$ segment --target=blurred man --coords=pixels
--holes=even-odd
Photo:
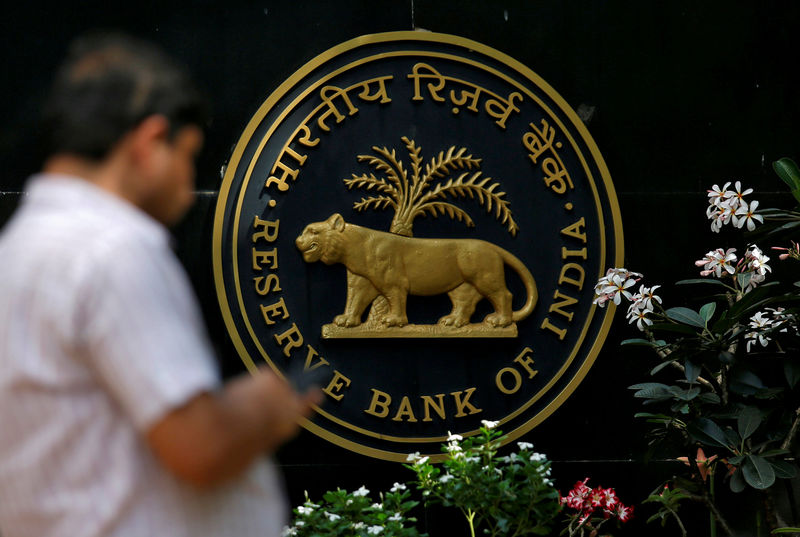
[[[170,248],[167,226],[176,222],[193,203],[194,160],[202,144],[205,104],[187,76],[152,46],[118,35],[77,41],[57,77],[45,110],[45,129],[50,147],[42,172],[29,180],[26,198],[0,236],[0,532],[4,537],[187,536],[278,536],[286,508],[273,466],[262,457],[296,433],[299,418],[307,413],[318,394],[299,396],[273,374],[265,372],[221,383],[190,284]]]

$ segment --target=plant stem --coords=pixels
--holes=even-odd
[[[476,514],[472,509],[468,509],[467,512],[466,517],[468,521],[470,530],[471,537],[475,537],[475,530],[473,522],[474,518]]]
[[[709,513],[710,517],[710,537],[716,537],[717,535],[716,519],[713,512],[710,509]],[[710,497],[711,495],[710,503],[713,504],[715,499],[714,477],[715,476],[711,475],[709,480],[710,486]]]
[[[781,449],[789,449],[793,442],[794,437],[795,437],[800,429],[800,407],[795,412],[795,418],[788,434],[781,446]]]

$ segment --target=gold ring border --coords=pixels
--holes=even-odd
[[[215,215],[212,250],[214,271],[217,294],[227,329],[239,354],[249,371],[253,372],[257,369],[238,334],[224,288],[221,249],[223,232],[222,225],[226,203],[239,162],[250,138],[266,115],[285,93],[317,67],[342,53],[365,45],[393,41],[418,41],[450,44],[478,52],[499,61],[532,81],[551,98],[572,123],[589,149],[600,172],[610,207],[613,224],[615,244],[615,266],[620,266],[624,258],[624,247],[620,209],[609,171],[591,135],[572,109],[550,85],[526,66],[497,50],[466,38],[445,34],[402,31],[361,36],[335,46],[312,59],[281,84],[264,102],[250,120],[238,141],[227,168],[219,194]],[[518,438],[550,416],[571,394],[592,366],[608,334],[615,309],[610,307],[582,367],[558,395],[541,412],[507,435],[506,443]],[[302,426],[341,447],[366,455],[388,460],[405,460],[405,454],[371,448],[340,437],[305,419]],[[562,375],[564,369],[574,357],[574,353],[551,382],[522,407],[501,421],[506,422],[525,410]],[[406,442],[423,441],[442,441],[442,437],[433,439],[398,439]],[[603,217],[597,194],[595,197],[601,223]],[[579,347],[588,327],[588,321],[576,347]],[[563,129],[575,147],[575,143],[567,129]],[[390,437],[373,433],[369,435],[385,439]],[[601,240],[605,235],[605,226],[601,224]],[[605,248],[602,248],[601,258],[605,256]],[[436,459],[442,454],[432,454]],[[594,181],[589,182],[595,188]]]

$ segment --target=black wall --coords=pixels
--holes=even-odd
[[[625,233],[626,267],[644,272],[650,283],[664,283],[696,275],[693,262],[710,249],[737,243],[736,234],[712,235],[705,219],[705,188],[737,178],[763,192],[762,205],[789,204],[769,164],[782,156],[800,157],[796,126],[800,111],[797,28],[800,18],[800,2],[638,2],[535,0],[484,1],[406,0],[283,1],[255,1],[31,3],[3,8],[0,36],[0,223],[5,221],[18,203],[26,176],[41,165],[34,122],[47,84],[71,37],[93,28],[117,28],[153,40],[186,63],[211,95],[216,113],[198,169],[199,202],[176,231],[180,253],[195,284],[226,375],[243,369],[229,341],[217,307],[211,264],[211,228],[220,172],[247,121],[270,92],[305,62],[334,45],[362,34],[415,29],[460,35],[500,50],[531,68],[559,92],[573,108],[588,112],[585,120],[608,165],[619,196]],[[618,348],[619,341],[634,334],[620,313],[597,363],[574,394],[552,417],[525,437],[554,461],[554,475],[562,492],[587,475],[595,485],[614,486],[625,502],[637,503],[680,466],[668,461],[644,462],[644,428],[632,416],[639,408],[625,386],[645,380],[651,363],[643,352]],[[409,479],[411,473],[397,465],[355,455],[304,432],[279,453],[293,504],[299,503],[305,489],[314,497],[336,486],[352,489],[364,484],[374,491],[388,489],[394,481]],[[467,529],[440,509],[420,513],[432,537],[464,534]],[[643,525],[651,511],[645,505],[623,535],[658,535],[659,528]],[[732,498],[743,506],[739,528],[750,524],[748,499]],[[705,532],[703,513],[686,511],[700,535]],[[677,302],[675,289],[663,290]]]

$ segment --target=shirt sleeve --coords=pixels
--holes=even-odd
[[[171,410],[182,405],[201,392],[216,390],[220,384],[219,376],[196,299],[183,268],[167,245],[142,240],[113,245],[104,251],[101,259],[93,259],[87,269],[83,340],[87,359],[107,389],[117,401],[139,430],[146,431]]]

